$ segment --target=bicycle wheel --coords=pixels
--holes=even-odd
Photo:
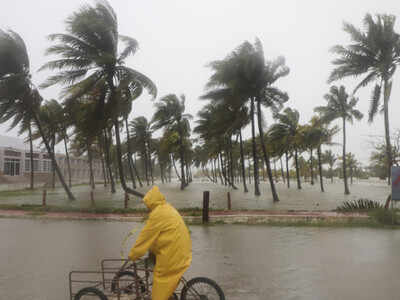
[[[116,283],[116,279],[117,277],[119,281],[118,284],[119,288],[124,291],[124,293],[128,294],[135,293],[135,287],[136,281],[140,286],[140,292],[143,293],[146,291],[146,287],[144,285],[143,281],[134,274],[134,272],[125,270],[126,271],[119,272],[114,279],[111,286],[111,291],[115,292],[117,287]],[[134,279],[136,278],[137,280]]]
[[[203,277],[197,277],[188,281],[186,285],[183,288],[181,294],[181,300],[226,300],[223,292],[219,285],[211,279]]]
[[[108,300],[108,298],[104,295],[105,294],[98,289],[93,287],[87,287],[82,289],[75,295],[74,300],[99,300],[97,299],[104,300]]]

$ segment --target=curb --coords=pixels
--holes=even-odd
[[[371,217],[365,214],[340,214],[329,212],[252,212],[243,213],[241,212],[225,212],[223,213],[210,213],[209,218],[209,223],[222,223],[231,224],[235,223],[242,224],[257,224],[280,223],[294,223],[305,222],[315,224],[323,222],[328,223],[350,223],[356,220],[367,220]],[[41,214],[35,214],[30,211],[6,210],[0,210],[0,218],[28,219],[49,220],[87,220],[125,222],[143,222],[147,217],[137,214],[131,214],[121,215],[115,214],[77,213],[67,213],[48,212]],[[202,223],[202,216],[191,216],[183,215],[182,218],[189,223]]]

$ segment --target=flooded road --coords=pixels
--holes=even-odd
[[[227,300],[291,299],[396,299],[400,294],[400,231],[390,230],[358,228],[324,228],[278,227],[237,225],[218,225],[214,226],[190,226],[193,248],[193,263],[184,277],[205,276],[215,280],[223,288]],[[68,273],[72,270],[99,270],[102,258],[120,258],[121,244],[127,232],[142,224],[125,222],[79,221],[56,221],[0,219],[0,300],[68,299]],[[136,238],[137,232],[123,248],[125,256]]]

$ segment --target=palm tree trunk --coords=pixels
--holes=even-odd
[[[299,172],[298,161],[298,153],[297,146],[295,146],[295,161],[296,169],[297,183],[298,189],[302,189],[301,184]]]
[[[140,188],[141,187],[143,187],[143,185],[138,172],[136,166],[137,165],[136,158],[136,154],[134,155],[135,157],[135,163],[132,158],[132,157],[130,158],[131,162],[131,164],[138,180]]]
[[[288,152],[286,149],[285,153],[286,163],[287,183],[287,187],[290,188],[290,180],[289,165]]]
[[[244,192],[247,193],[248,191],[246,184],[245,166],[244,157],[243,144],[242,137],[242,133],[240,129],[239,133],[240,145],[241,164],[242,172],[243,182]]]
[[[101,135],[99,135],[98,138],[98,143],[100,154],[102,166],[103,177],[104,183],[104,187],[108,187],[107,186],[106,171],[104,161],[102,145],[101,140]]]
[[[107,131],[104,131],[105,139],[105,147],[106,149],[105,153],[106,157],[106,164],[108,168],[108,171],[111,183],[111,193],[116,193],[114,178],[112,172],[110,155],[109,151],[110,147],[109,148],[108,140]]]
[[[183,139],[183,133],[182,131],[180,122],[178,122],[179,139],[180,147],[180,155],[181,173],[181,190],[183,190],[184,189],[186,185],[185,181],[184,162],[184,158]]]
[[[318,146],[317,151],[318,160],[319,172],[320,182],[321,192],[324,192],[323,178],[322,173],[322,167],[321,150],[321,146]]]
[[[154,185],[153,170],[151,158],[151,153],[150,146],[148,146],[149,157],[149,161],[150,175],[152,183],[153,187]]]
[[[149,184],[148,167],[146,148],[145,150],[142,154],[142,160],[144,164],[144,171],[147,184],[147,186],[151,185]]]
[[[36,124],[38,128],[44,143],[47,151],[52,160],[52,164],[59,178],[61,184],[66,192],[68,196],[69,200],[76,200],[66,183],[63,177],[60,169],[55,158],[55,156],[51,149],[42,127],[36,115],[34,113],[34,119]]]
[[[285,184],[285,179],[283,166],[282,159],[282,154],[279,159],[280,159],[281,171],[282,179],[283,177],[283,181]]]
[[[91,188],[94,189],[95,189],[94,176],[93,172],[92,159],[92,155],[91,146],[89,145],[87,145],[88,152],[89,168],[90,172],[90,176]]]
[[[174,169],[176,173],[179,180],[180,181],[182,181],[178,171],[176,167],[175,161],[173,156],[172,159],[171,158],[174,168]]]
[[[63,141],[64,139],[64,144],[66,155],[68,169],[69,183],[69,187],[73,186],[72,185],[71,178],[71,172],[69,156],[67,144],[66,138],[64,136]]]
[[[258,164],[257,153],[255,137],[255,132],[254,113],[254,97],[252,97],[251,100],[251,113],[250,111],[251,116],[251,120],[252,140],[252,149],[253,155],[254,177],[254,181],[255,195],[257,196],[261,195],[259,187],[258,170]]]
[[[311,147],[310,154],[310,160],[311,164],[310,162],[311,168],[311,185],[314,185],[314,179],[313,164],[313,147]]]
[[[56,168],[52,167],[52,187],[54,190],[55,186],[55,169]],[[51,144],[52,152],[55,153],[55,135],[53,135],[52,138]]]
[[[389,120],[388,103],[390,97],[391,89],[391,82],[390,84],[387,78],[385,78],[384,83],[384,116],[385,132],[386,148],[388,160],[388,171],[387,175],[388,179],[388,185],[392,184],[391,183],[391,167],[393,164],[392,150],[390,138]]]
[[[273,202],[278,202],[279,200],[278,196],[276,192],[275,185],[273,179],[268,152],[267,151],[264,139],[263,131],[262,126],[262,120],[261,103],[260,98],[257,102],[257,107],[258,123],[260,138],[262,149],[264,156],[265,163],[267,167],[267,172],[268,178],[270,182],[270,185],[273,198]]]
[[[132,162],[131,155],[132,155],[130,143],[130,137],[128,120],[126,117],[125,122],[126,131],[127,139],[127,146],[128,164],[129,170],[132,180],[132,185],[135,190],[136,188],[136,186],[135,179],[132,167]]]
[[[118,120],[116,120],[114,124],[115,129],[116,143],[117,153],[118,169],[119,169],[121,185],[124,191],[137,197],[141,198],[145,197],[143,196],[145,195],[137,191],[131,189],[127,187],[125,180],[123,168],[122,157],[121,143],[120,136]]]
[[[345,195],[350,194],[349,188],[348,187],[346,169],[346,129],[345,124],[346,126],[345,119],[344,117],[343,120],[343,173],[344,179]]]
[[[30,189],[33,190],[34,188],[34,167],[33,150],[32,134],[31,125],[31,121],[29,121],[29,128],[28,126],[29,135],[30,153],[30,162],[31,168]]]

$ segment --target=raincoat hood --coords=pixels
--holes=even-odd
[[[144,204],[152,211],[158,206],[163,205],[166,203],[165,197],[164,196],[159,190],[158,186],[154,186],[150,191],[146,193],[145,197],[143,199]]]

